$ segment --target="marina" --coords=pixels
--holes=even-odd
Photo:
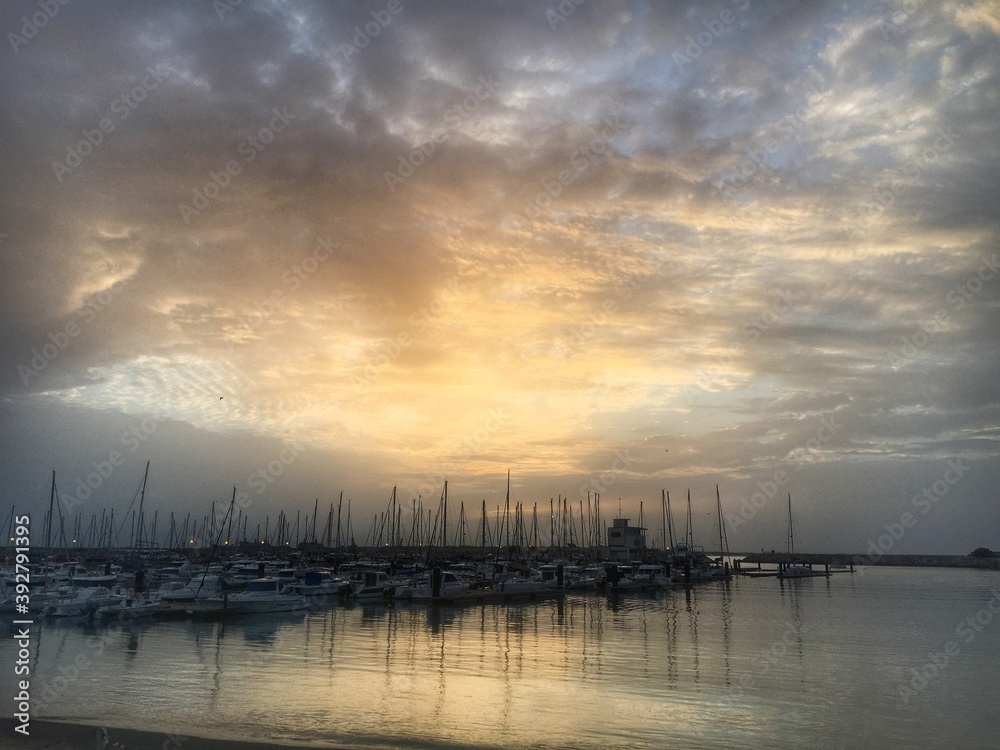
[[[979,699],[1000,689],[994,666],[1000,657],[995,621],[981,627],[969,643],[955,633],[965,620],[1000,604],[996,574],[987,571],[864,567],[853,575],[780,582],[735,577],[711,584],[635,593],[574,592],[532,601],[433,606],[397,601],[328,603],[296,612],[246,615],[235,619],[165,621],[60,619],[40,620],[30,655],[36,677],[35,717],[152,730],[163,739],[174,735],[275,740],[299,746],[397,748],[618,748],[680,746],[695,748],[798,748],[805,744],[825,748],[994,747],[995,702]],[[925,665],[952,639],[961,645],[949,665],[931,674]],[[10,660],[11,639],[5,639],[0,654]],[[87,664],[70,674],[73,663]]]
[[[1000,0],[811,2],[793,0],[469,2],[234,0],[187,2],[2,0],[8,54],[0,58],[4,99],[0,241],[3,318],[0,419],[0,750],[1000,750],[1000,164]]]

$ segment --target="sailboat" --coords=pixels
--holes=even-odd
[[[779,577],[805,577],[817,575],[809,565],[794,562],[783,567],[779,573]],[[794,559],[794,535],[791,502],[791,497],[789,492],[788,498],[787,545],[788,553],[791,559]]]
[[[727,577],[728,571],[721,565],[716,566],[701,548],[695,548],[693,534],[693,519],[691,505],[690,490],[687,491],[687,516],[684,543],[678,544],[673,548],[670,575],[673,583],[689,584],[702,581],[723,579]],[[669,515],[669,503],[667,507]]]

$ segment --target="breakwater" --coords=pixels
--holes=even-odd
[[[872,555],[842,553],[838,554],[820,554],[768,552],[764,553],[750,553],[742,556],[743,565],[755,564],[804,563],[815,565],[869,565],[917,567],[972,568],[992,570],[1000,570],[1000,557],[976,557],[969,555],[908,555],[894,554]]]

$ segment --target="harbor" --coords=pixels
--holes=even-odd
[[[178,737],[256,741],[263,738],[293,746],[339,748],[648,748],[681,745],[699,750],[719,747],[792,749],[818,734],[829,739],[824,747],[900,748],[951,743],[978,750],[989,747],[990,704],[968,697],[996,690],[997,622],[983,626],[970,643],[956,636],[955,626],[988,607],[997,579],[980,571],[864,567],[849,575],[781,582],[737,577],[696,586],[627,593],[569,590],[554,598],[432,607],[414,602],[338,600],[321,608],[220,620],[139,621],[57,618],[38,620],[32,651],[35,717],[73,723],[78,737],[104,726],[111,741],[133,739],[128,728],[151,731],[150,743],[125,746],[158,748]],[[915,675],[951,638],[962,651],[910,696]],[[928,631],[918,644],[904,636],[913,621]],[[9,659],[10,638],[0,652]],[[856,722],[866,727],[860,741]]]

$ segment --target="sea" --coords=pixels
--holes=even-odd
[[[32,627],[30,666],[33,717],[137,728],[177,735],[242,738],[327,747],[388,748],[650,748],[717,749],[1000,748],[1000,572],[957,569],[861,567],[850,573],[796,580],[738,578],[647,594],[571,593],[541,602],[430,608],[424,605],[331,604],[295,614],[249,616],[226,622],[184,621],[102,624],[38,619]],[[12,637],[0,644],[0,666],[12,676],[17,647]],[[0,680],[7,694],[13,680]]]

